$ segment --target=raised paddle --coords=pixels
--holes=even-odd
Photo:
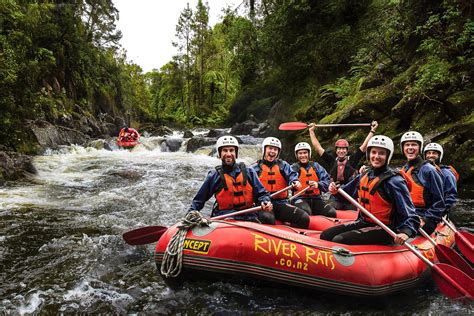
[[[473,245],[474,241],[474,236],[468,232],[463,232],[459,231],[447,220],[443,217],[442,219],[445,224],[453,231],[455,232],[455,241],[457,246],[463,255],[472,263],[474,263],[474,249]]]
[[[288,122],[284,123],[279,124],[279,130],[302,130],[308,128],[309,124],[302,122]],[[320,128],[323,127],[354,127],[367,126],[371,126],[371,123],[353,123],[351,124],[316,124],[315,126]]]
[[[159,240],[162,235],[169,228],[162,226],[147,226],[123,233],[123,238],[125,242],[131,245],[141,245],[151,243]]]
[[[431,267],[432,275],[441,292],[448,297],[453,299],[472,300],[474,295],[474,280],[457,268],[443,263],[438,263],[434,264],[425,257],[413,246],[409,243],[405,241],[404,245],[421,260],[429,266]],[[338,187],[338,192],[378,225],[386,231],[391,236],[395,238],[396,234],[389,227],[384,224],[376,217],[368,211],[354,199],[342,189]]]
[[[435,248],[436,255],[439,261],[439,262],[449,264],[456,267],[462,271],[467,275],[472,278],[474,278],[474,270],[466,260],[462,257],[455,251],[449,247],[442,244],[438,244],[420,227],[419,231],[426,239],[430,241]]]

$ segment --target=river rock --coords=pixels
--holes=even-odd
[[[206,137],[199,136],[189,139],[189,140],[187,144],[186,151],[189,152],[193,152],[197,150],[198,148],[206,146],[211,146],[215,145],[217,139],[214,137]]]
[[[166,138],[165,141],[166,146],[170,152],[175,152],[179,150],[183,141],[183,139],[181,138]]]
[[[21,180],[26,178],[30,178],[32,175],[38,173],[32,162],[32,157],[30,156],[13,152],[6,152],[0,151],[0,184],[2,184],[7,180]]]
[[[258,124],[254,121],[250,120],[246,120],[245,122],[239,123],[234,124],[230,132],[231,135],[250,135],[253,129],[258,128]]]
[[[183,139],[184,138],[192,138],[194,135],[191,131],[188,130],[184,131]]]

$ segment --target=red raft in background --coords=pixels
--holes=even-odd
[[[118,139],[117,140],[118,146],[122,148],[131,149],[140,144],[140,136],[138,132],[135,129],[131,128],[124,128],[120,131]]]
[[[299,229],[283,225],[264,225],[256,223],[228,220],[230,221],[214,221],[208,226],[195,227],[187,231],[183,244],[182,269],[177,277],[162,277],[169,285],[176,285],[185,280],[195,279],[202,280],[217,280],[235,281],[248,280],[310,288],[317,290],[360,296],[381,296],[415,287],[429,272],[429,267],[404,246],[360,245],[355,246],[339,244],[319,239],[320,231]],[[168,243],[178,230],[176,224],[165,232],[156,245],[155,260],[159,271],[161,266]],[[454,242],[454,232],[444,225],[440,224],[432,236],[437,243],[452,247]],[[415,246],[432,262],[437,262],[434,246],[423,237],[419,236],[410,242]],[[329,227],[338,224],[335,219],[327,219],[322,216],[314,216],[312,222],[329,220],[332,224],[322,224]]]

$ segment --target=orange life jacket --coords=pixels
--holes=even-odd
[[[302,166],[300,166],[299,173],[299,180],[302,185],[301,189],[296,191],[295,194],[299,192],[309,185],[309,181],[314,181],[318,182],[319,180],[318,176],[315,169],[314,169],[312,165],[311,164],[308,170],[308,171]],[[312,188],[307,190],[300,196],[305,197],[312,197],[319,196],[320,192],[319,188]]]
[[[397,174],[394,170],[389,170],[380,176],[369,180],[367,173],[361,176],[359,188],[358,193],[358,199],[360,204],[378,219],[382,222],[387,225],[391,224],[392,220],[392,212],[393,208],[391,203],[386,200],[380,193],[378,190],[377,190],[382,183],[389,178]],[[374,222],[371,218],[366,216],[362,213],[361,213],[365,220],[369,222]]]
[[[279,163],[275,164],[270,168],[264,163],[260,162],[259,164],[261,171],[259,175],[259,178],[263,185],[266,190],[271,193],[281,190],[288,186],[287,182],[281,173],[280,167]],[[286,190],[272,197],[273,200],[286,199],[288,196],[288,191]]]
[[[405,171],[403,167],[400,171],[401,174],[407,182],[407,185],[413,202],[415,207],[420,208],[425,208],[427,205],[427,196],[428,192],[426,191],[424,187],[419,180],[417,175],[421,166],[429,162],[424,161],[411,167],[406,171]]]
[[[236,180],[228,174],[224,173],[221,166],[215,168],[219,172],[221,179],[220,189],[216,192],[215,196],[219,211],[220,210],[239,210],[251,207],[254,203],[253,198],[253,188],[247,178],[247,171],[245,165],[241,162],[240,167],[241,172],[237,175]]]
[[[456,182],[460,181],[459,180],[459,175],[457,171],[455,170],[453,166],[449,165],[441,165],[439,166],[435,164],[435,166],[442,174],[442,169],[450,169],[451,173],[452,172],[456,179]]]

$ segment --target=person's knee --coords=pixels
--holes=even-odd
[[[302,209],[300,208],[296,208],[294,212],[294,219],[293,224],[295,227],[302,228],[308,228],[310,221],[310,217],[308,213]]]
[[[328,204],[326,204],[324,208],[324,214],[325,216],[335,218],[337,215],[336,209],[332,206]]]
[[[293,205],[301,209],[307,213],[309,215],[313,214],[312,213],[311,208],[305,201],[301,200],[296,200]]]
[[[258,215],[259,219],[262,224],[269,224],[274,225],[275,223],[275,217],[273,213],[271,212],[260,211]]]

